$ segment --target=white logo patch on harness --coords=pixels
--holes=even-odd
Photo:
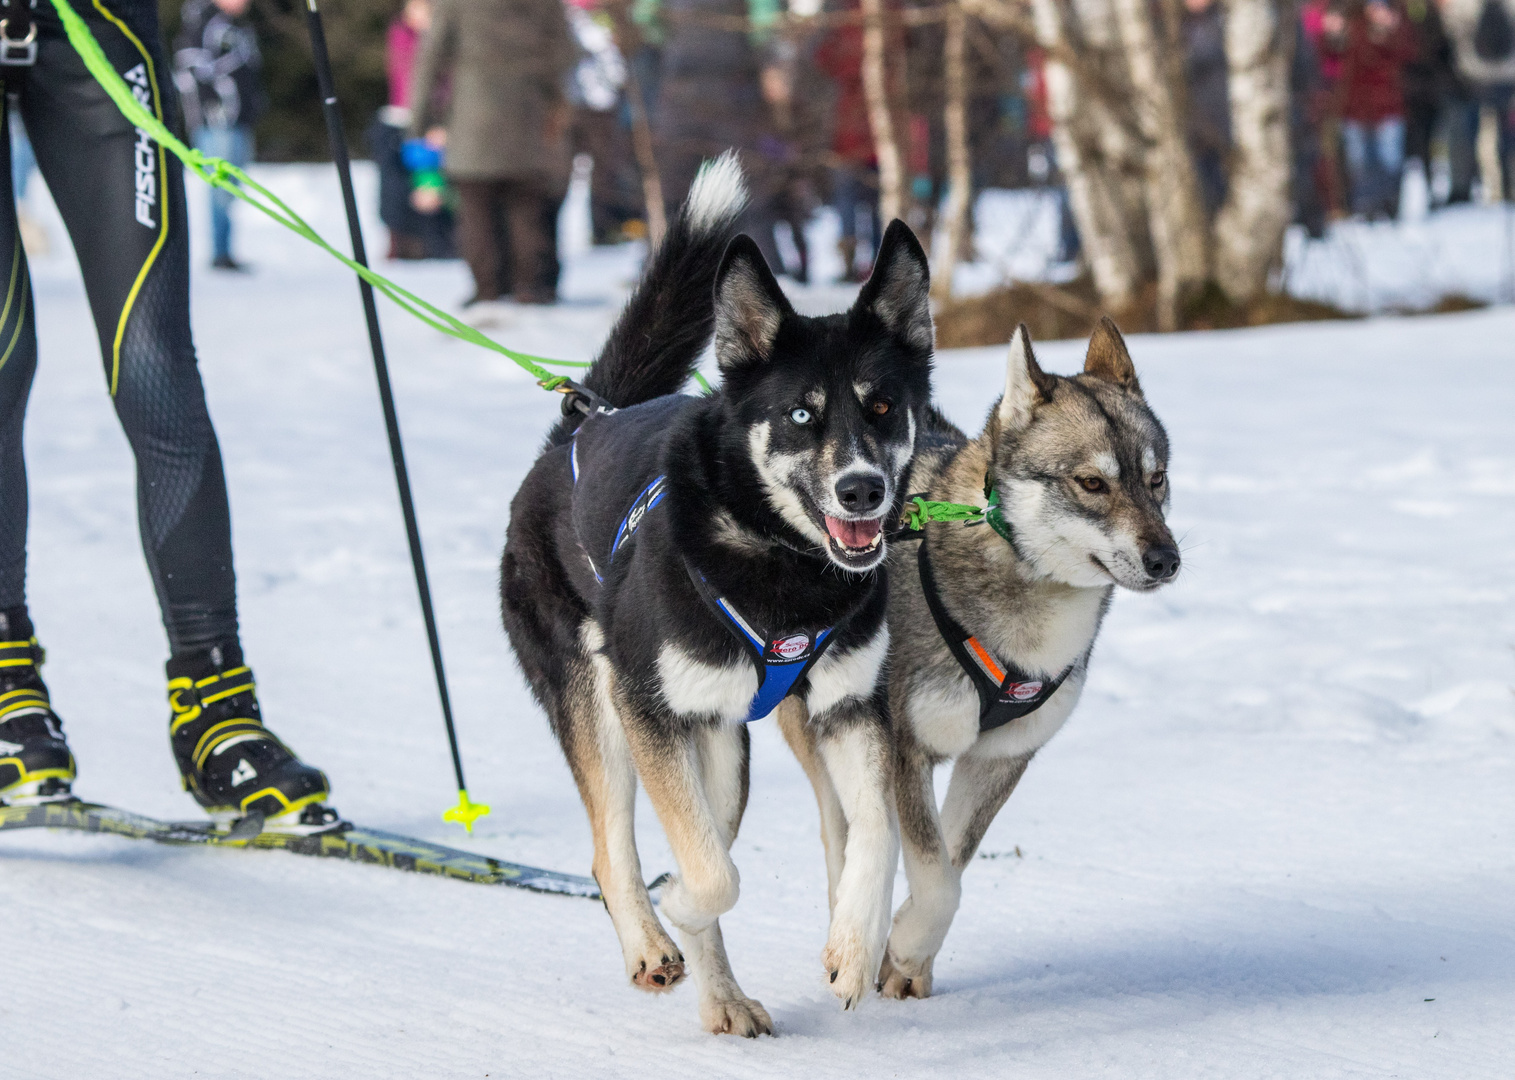
[[[1005,688],[1008,699],[1018,703],[1029,701],[1038,696],[1043,690],[1044,682],[1039,680],[1011,684]]]
[[[772,652],[776,655],[785,659],[793,659],[803,655],[808,649],[810,645],[810,638],[808,634],[800,633],[774,641],[771,647]]]
[[[149,228],[157,228],[157,223],[153,218],[153,209],[158,202],[157,147],[144,128],[136,128],[136,143],[134,149],[135,187],[135,220]],[[151,112],[154,108],[145,65],[140,63],[123,74],[122,78],[130,84],[133,97],[145,108]]]

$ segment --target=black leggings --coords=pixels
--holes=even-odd
[[[35,66],[0,68],[6,91],[16,97],[43,176],[65,222],[79,259],[102,350],[107,386],[136,460],[140,536],[174,654],[237,640],[237,623],[228,506],[222,464],[196,362],[189,321],[188,241],[182,171],[179,162],[127,122],[74,53],[50,4],[44,0],[35,8],[39,48]],[[0,200],[0,387],[0,610],[12,610],[25,604],[27,490],[22,448],[23,419],[38,356],[33,301],[10,188],[10,141],[0,138],[4,195]],[[149,109],[178,129],[171,74],[163,59],[155,0],[73,0],[113,65]]]

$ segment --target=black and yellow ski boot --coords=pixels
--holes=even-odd
[[[55,801],[70,798],[71,785],[76,775],[76,764],[63,735],[61,721],[52,710],[49,693],[38,671],[45,657],[26,616],[0,612],[0,803]]]
[[[171,744],[185,786],[218,825],[240,835],[254,835],[266,828],[286,832],[320,832],[340,825],[336,812],[324,804],[330,788],[324,773],[304,763],[262,723],[252,670],[244,664],[239,645],[232,644],[168,661],[168,695],[171,708]]]

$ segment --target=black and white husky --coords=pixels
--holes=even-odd
[[[618,410],[560,423],[513,501],[501,579],[503,620],[515,651],[564,751],[591,819],[594,866],[634,987],[668,991],[693,970],[703,1023],[712,1032],[772,1033],[763,1006],[743,994],[731,973],[717,919],[737,901],[739,876],[729,853],[748,798],[747,727],[789,696],[807,704],[811,737],[850,831],[823,961],[834,993],[850,1008],[860,1002],[883,960],[897,850],[881,670],[887,648],[884,523],[897,517],[918,426],[927,407],[933,338],[925,256],[905,225],[896,221],[886,234],[873,278],[847,313],[810,319],[794,313],[750,238],[727,238],[746,197],[740,172],[729,156],[705,168],[584,383]],[[682,950],[665,933],[645,888],[632,825],[636,781],[648,791],[678,865],[661,894],[661,911],[681,934]],[[679,395],[713,329],[723,387],[704,398]]]
[[[928,524],[919,545],[898,544],[891,560],[889,687],[898,813],[910,894],[895,915],[878,987],[890,997],[926,997],[931,993],[934,963],[959,904],[961,875],[1036,752],[1060,729],[1078,703],[1093,645],[1115,585],[1145,593],[1168,583],[1178,573],[1180,557],[1164,518],[1169,502],[1167,435],[1145,400],[1124,341],[1107,318],[1091,337],[1084,372],[1071,378],[1047,374],[1037,364],[1024,326],[1012,338],[1004,391],[981,434],[971,440],[932,409],[925,415],[909,488],[932,499],[984,507],[986,522]],[[846,860],[834,837],[847,833],[833,792],[813,771],[829,871],[833,881]],[[778,718],[791,744],[804,739],[804,703],[787,701]],[[932,782],[935,765],[954,762],[945,802],[938,810]]]

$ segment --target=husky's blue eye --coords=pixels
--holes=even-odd
[[[789,418],[794,422],[801,425],[809,423],[811,419],[811,415],[809,411],[802,407],[798,407],[789,412]]]

